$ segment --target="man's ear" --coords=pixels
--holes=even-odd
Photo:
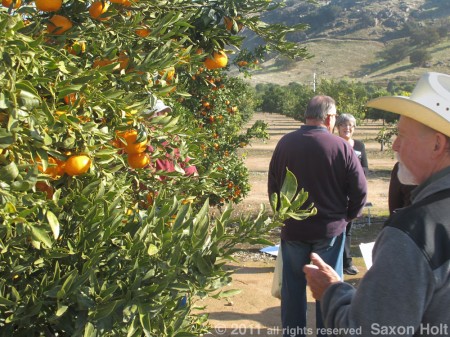
[[[450,145],[449,142],[449,138],[442,134],[437,132],[434,136],[434,145],[433,154],[437,156],[441,155],[445,152],[448,151]]]

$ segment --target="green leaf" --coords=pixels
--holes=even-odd
[[[229,289],[231,290],[221,291],[217,296],[218,298],[222,298],[231,297],[241,293],[241,289]]]
[[[298,183],[297,185],[297,180],[294,174],[287,168],[286,167],[287,172],[280,191],[280,194],[284,194],[287,198],[289,200],[293,199],[297,191]]]
[[[305,192],[304,189],[301,189],[294,200],[292,202],[292,208],[293,210],[297,210],[299,208],[305,203],[308,198],[309,195],[308,192]]]
[[[125,301],[124,299],[120,299],[122,300],[117,300],[102,304],[98,306],[92,315],[92,319],[99,320],[106,318],[111,315],[114,311],[122,305]]]
[[[7,299],[5,298],[0,296],[0,306],[14,306],[15,304],[15,302]]]
[[[140,315],[139,316],[142,327],[148,333],[144,334],[148,336],[151,331],[151,315],[148,313],[146,313],[142,314],[141,308],[140,311]]]
[[[14,138],[12,133],[7,131],[6,129],[0,128],[0,148],[4,149],[8,147],[14,143]]]
[[[17,81],[15,85],[16,85],[16,89],[18,89],[22,91],[25,91],[24,95],[28,95],[37,99],[40,101],[41,99],[39,94],[35,88],[35,87],[31,82],[24,80],[20,80],[22,81]]]
[[[0,166],[0,180],[7,182],[10,182],[16,179],[16,178],[19,174],[19,171],[17,166],[14,162],[10,162],[10,163],[4,166]]]
[[[50,248],[52,246],[52,242],[46,231],[44,229],[40,228],[37,226],[31,226],[31,232],[33,239],[44,244],[48,247]]]
[[[68,95],[72,93],[78,93],[81,89],[84,86],[80,85],[70,85],[59,90],[58,93],[58,98],[63,98]]]
[[[178,230],[178,228],[180,228],[185,221],[186,214],[188,213],[189,209],[189,205],[185,204],[187,205],[182,205],[182,206],[178,212],[177,216],[173,225],[173,230],[174,232]]]
[[[35,184],[29,181],[23,180],[19,181],[14,181],[11,185],[11,189],[12,191],[21,192],[27,191],[31,189]]]
[[[59,236],[60,230],[60,225],[58,219],[54,213],[49,210],[47,210],[46,215],[48,222],[52,230],[54,239],[57,240]]]
[[[275,213],[278,207],[278,195],[275,191],[275,193],[272,193],[271,197],[270,195],[270,205],[273,212]]]
[[[191,333],[184,331],[180,331],[182,332],[178,332],[174,337],[195,337],[199,335]]]
[[[60,317],[61,316],[66,312],[69,307],[64,305],[63,305],[59,307],[56,313],[56,316]]]
[[[206,261],[206,260],[203,256],[199,254],[195,254],[193,257],[195,263],[197,267],[201,274],[205,275],[209,275],[212,269],[212,265]]]
[[[96,337],[97,335],[97,331],[95,327],[92,323],[88,322],[85,327],[83,337]]]
[[[72,270],[68,275],[65,280],[60,290],[58,291],[57,296],[58,299],[62,299],[66,296],[72,285],[75,279],[78,275],[78,271],[76,270]]]

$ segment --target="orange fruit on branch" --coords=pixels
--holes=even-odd
[[[92,66],[95,68],[102,67],[110,64],[114,62],[113,61],[107,58],[98,58],[96,59],[95,59]]]
[[[165,69],[164,69],[161,71],[159,71],[159,75],[163,77],[166,76],[165,79],[167,82],[171,82],[175,74],[175,68],[173,67],[169,67]]]
[[[233,25],[233,20],[229,17],[224,17],[224,24],[227,30],[230,31],[232,29]]]
[[[62,0],[36,0],[35,3],[37,9],[41,11],[50,12],[54,12],[59,10],[62,6]]]
[[[3,6],[8,8],[13,4],[13,0],[2,0],[2,4]],[[21,0],[16,0],[13,7],[15,9],[19,8],[21,4]]]
[[[110,19],[109,18],[105,17],[100,17],[107,11],[109,7],[109,3],[100,1],[96,1],[90,6],[89,11],[91,18],[96,19],[101,21],[106,20]]]
[[[151,31],[147,28],[139,28],[135,30],[136,35],[138,35],[138,36],[143,38],[148,36],[149,34],[150,36]]]
[[[141,142],[136,142],[138,137],[138,132],[134,129],[130,129],[122,133],[117,134],[126,141],[126,145],[124,147],[124,151],[128,154],[135,154],[144,152],[147,148],[147,140],[145,140]]]
[[[221,51],[217,52],[214,52],[212,56],[208,56],[205,60],[204,63],[205,67],[209,70],[217,69],[226,67],[228,62],[228,58],[225,52]]]
[[[76,154],[78,155],[74,155],[70,156],[66,162],[65,167],[65,173],[66,173],[71,176],[75,176],[80,175],[86,173],[89,169],[91,165],[91,160],[88,155],[82,154]]]
[[[38,181],[35,186],[37,190],[45,193],[47,199],[52,199],[54,192],[54,191],[53,187],[47,184],[43,181]]]
[[[148,153],[142,152],[143,153],[138,153],[128,154],[127,162],[131,168],[138,169],[144,168],[150,164],[150,157]]]
[[[48,167],[44,170],[42,165],[38,163],[38,170],[43,173],[50,175],[53,179],[55,179],[64,174],[64,167],[65,163],[52,157],[48,157]],[[37,158],[37,162],[41,162],[41,160]]]
[[[124,52],[122,50],[119,55],[117,60],[119,63],[119,68],[122,70],[127,68],[130,60],[128,55]]]
[[[49,20],[48,24],[47,25],[47,31],[51,34],[57,35],[61,35],[62,34],[68,30],[73,27],[73,25],[71,21],[67,18],[61,15],[53,15]]]

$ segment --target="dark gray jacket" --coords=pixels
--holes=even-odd
[[[357,290],[345,283],[334,284],[326,291],[322,300],[322,310],[326,325],[330,328],[340,328],[343,335],[384,336],[450,336],[450,179],[450,167],[431,177],[413,192],[413,202],[411,206],[401,209],[390,218],[376,240],[373,253],[373,264],[360,283]],[[348,328],[359,329],[349,332]]]

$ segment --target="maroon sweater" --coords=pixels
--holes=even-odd
[[[275,192],[279,193],[286,173],[286,167],[296,175],[300,190],[302,188],[309,193],[309,199],[305,204],[305,206],[313,202],[318,211],[316,215],[303,220],[287,219],[281,231],[281,239],[296,241],[319,240],[339,235],[344,231],[348,222],[359,215],[366,201],[367,187],[366,179],[363,170],[353,149],[345,140],[328,132],[325,127],[303,125],[300,129],[283,136],[276,147],[271,160],[269,169],[268,186],[269,195]]]

